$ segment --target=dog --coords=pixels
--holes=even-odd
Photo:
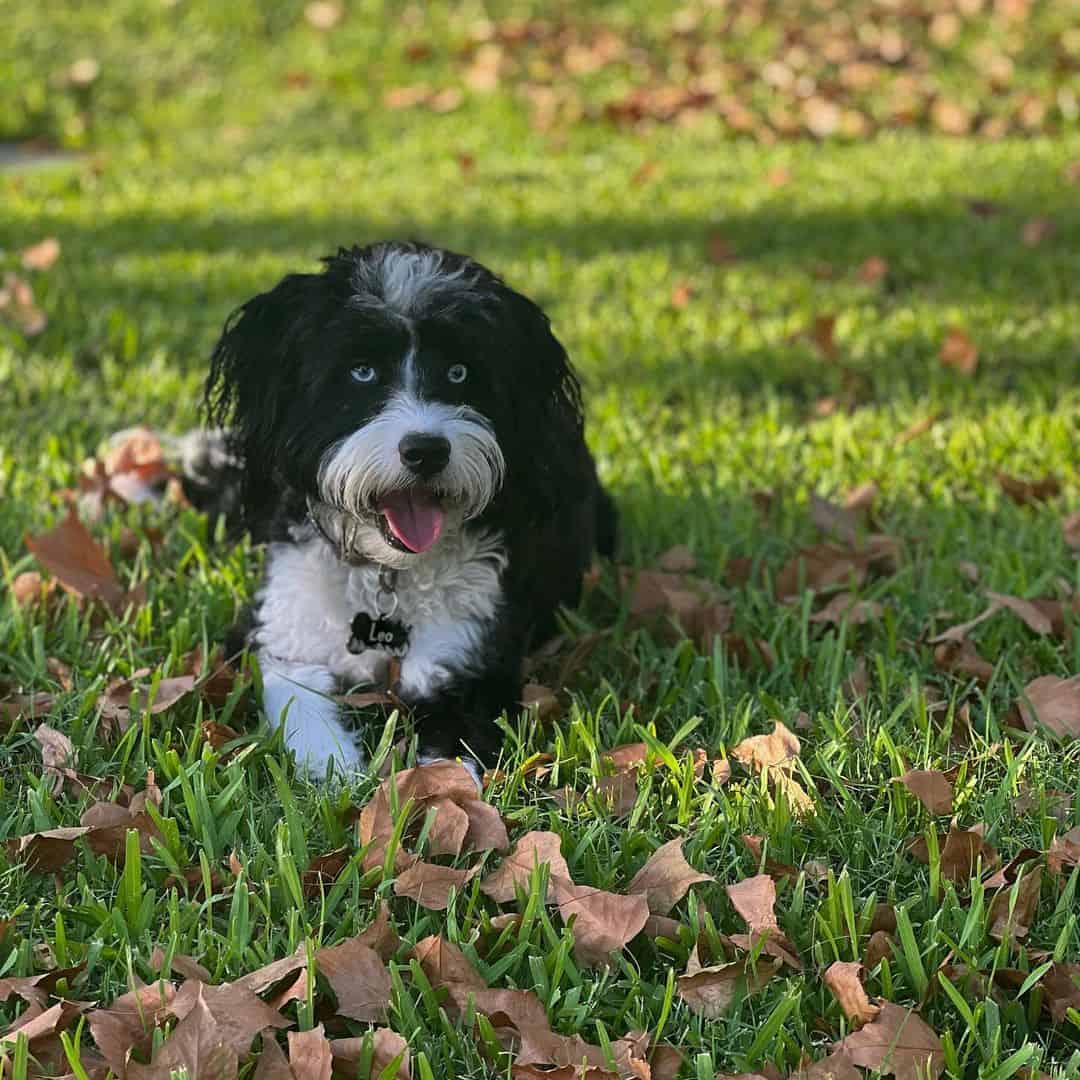
[[[420,762],[457,757],[473,767],[496,759],[501,743],[497,720],[521,712],[524,657],[556,632],[558,608],[576,605],[594,552],[610,557],[615,545],[616,513],[586,445],[580,382],[544,311],[479,263],[462,254],[412,241],[346,247],[323,259],[322,272],[291,274],[232,313],[213,352],[205,390],[208,421],[229,434],[221,457],[241,462],[241,504],[247,528],[269,546],[246,640],[259,659],[267,720],[280,727],[298,765],[316,778],[362,770],[366,759],[332,695],[345,688],[389,686],[415,719]]]

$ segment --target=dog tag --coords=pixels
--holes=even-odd
[[[388,652],[399,657],[404,656],[408,648],[410,628],[401,622],[384,617],[375,618],[362,611],[355,616],[351,626],[351,637],[347,647],[350,652],[356,654],[372,649]]]

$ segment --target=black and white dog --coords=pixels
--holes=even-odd
[[[244,514],[255,537],[269,540],[264,581],[258,592],[248,641],[259,657],[268,720],[281,725],[299,764],[316,776],[363,767],[363,754],[330,695],[343,688],[386,684],[390,669],[400,672],[394,690],[416,719],[422,761],[445,757],[488,760],[499,750],[498,717],[519,712],[526,652],[554,633],[557,607],[576,604],[593,551],[612,554],[616,517],[585,444],[579,382],[543,311],[469,257],[415,243],[380,243],[327,256],[322,273],[292,274],[233,313],[213,354],[206,395],[211,422],[227,427],[242,468]]]

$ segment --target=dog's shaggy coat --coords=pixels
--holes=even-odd
[[[260,658],[267,718],[285,726],[287,744],[312,774],[361,768],[364,755],[330,695],[344,688],[385,685],[390,671],[400,670],[394,690],[417,721],[421,756],[489,760],[498,753],[498,717],[519,712],[525,653],[554,632],[557,607],[576,604],[593,551],[612,553],[616,517],[585,444],[579,383],[542,310],[469,257],[419,244],[387,243],[342,250],[325,259],[323,273],[290,275],[234,312],[214,352],[206,391],[210,419],[229,428],[232,449],[242,464],[242,500],[247,524],[257,538],[269,540],[264,583],[258,592],[248,641]]]

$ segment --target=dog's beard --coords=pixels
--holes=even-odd
[[[405,501],[416,514],[434,516],[423,527],[428,538],[434,528],[435,541],[483,512],[501,487],[505,473],[505,460],[490,425],[481,414],[467,407],[420,401],[408,394],[399,394],[371,421],[330,448],[323,457],[318,476],[318,491],[323,502],[354,519],[349,525],[354,553],[387,565],[404,567],[421,552],[401,551],[394,541],[394,517],[387,508]],[[416,432],[441,435],[451,443],[447,467],[430,479],[421,479],[401,463],[399,445],[404,435]]]

